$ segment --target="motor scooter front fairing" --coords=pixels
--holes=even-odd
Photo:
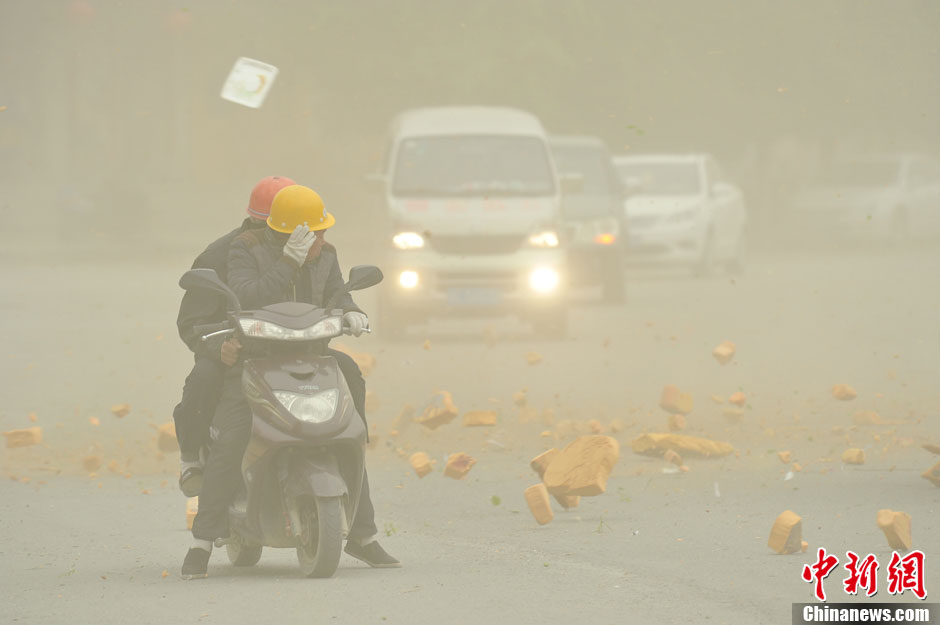
[[[237,320],[244,336],[246,356],[243,367],[242,386],[252,413],[252,430],[242,465],[247,497],[244,510],[244,531],[273,546],[293,546],[296,539],[285,529],[284,518],[291,516],[291,501],[306,495],[318,497],[342,497],[344,505],[346,529],[353,524],[362,484],[366,428],[354,405],[348,386],[334,358],[326,354],[329,339],[342,333],[342,311],[320,309],[308,304],[285,302],[240,315]]]

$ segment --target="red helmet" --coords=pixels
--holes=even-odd
[[[283,188],[288,186],[297,185],[294,181],[286,177],[280,176],[270,176],[263,179],[255,185],[251,193],[249,203],[247,210],[248,214],[257,218],[265,219],[269,216],[271,205],[276,194]]]

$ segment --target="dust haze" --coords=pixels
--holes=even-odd
[[[820,547],[837,556],[874,554],[882,565],[875,599],[844,593],[842,567],[825,581],[829,602],[918,602],[912,591],[889,595],[885,577],[893,547],[875,519],[884,508],[911,515],[911,549],[924,551],[928,600],[940,591],[940,489],[940,390],[940,6],[933,2],[566,2],[328,2],[1,0],[0,5],[0,197],[3,282],[2,431],[42,428],[41,442],[17,447],[12,433],[0,455],[1,620],[13,623],[120,623],[132,612],[141,623],[309,621],[419,623],[789,622],[791,604],[816,601],[801,573]],[[292,549],[267,548],[256,567],[235,567],[216,548],[206,582],[182,582],[177,571],[188,544],[185,497],[178,490],[179,454],[159,433],[170,422],[193,356],[177,336],[178,280],[205,246],[241,223],[253,185],[267,175],[287,176],[318,191],[337,222],[327,233],[345,273],[356,264],[382,267],[383,285],[354,294],[375,332],[336,340],[367,364],[367,417],[372,437],[366,456],[381,543],[404,563],[401,570],[374,570],[345,555],[330,580],[303,578]],[[523,493],[542,483],[530,460],[590,435],[612,437],[620,449],[603,491],[567,509],[550,497],[550,523]],[[255,109],[219,97],[227,76],[240,56],[271,64],[279,70],[263,103]],[[410,404],[418,416],[441,390],[450,392],[459,417],[433,430],[400,414]],[[805,552],[775,554],[771,529],[787,509],[800,516]],[[660,433],[728,444],[710,457],[670,442],[645,448]],[[443,470],[455,452],[476,460],[464,478],[451,480]],[[494,411],[495,425],[464,427],[470,411]],[[432,472],[420,478],[409,458],[427,453]],[[596,156],[592,171],[576,150]]]

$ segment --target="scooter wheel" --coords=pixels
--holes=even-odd
[[[341,554],[343,541],[342,520],[343,508],[340,497],[306,497],[300,503],[301,520],[303,525],[301,543],[296,549],[299,566],[306,577],[322,578],[331,577],[337,569]]]
[[[231,563],[235,566],[252,566],[258,563],[261,557],[263,549],[261,545],[247,545],[241,539],[226,544],[226,551]]]

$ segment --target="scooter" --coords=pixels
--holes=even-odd
[[[231,562],[237,566],[252,566],[260,560],[263,547],[295,548],[301,570],[307,577],[332,577],[339,563],[343,542],[355,517],[364,473],[366,429],[335,359],[325,353],[330,339],[349,331],[343,324],[343,310],[329,308],[336,298],[324,308],[297,302],[282,302],[251,311],[242,311],[236,294],[210,269],[192,269],[183,275],[179,285],[185,289],[208,289],[224,296],[229,306],[226,322],[196,327],[203,340],[224,334],[236,337],[243,346],[242,386],[252,413],[252,431],[242,464],[243,486],[229,510],[230,537],[216,541],[216,546],[225,546]],[[375,266],[357,266],[350,269],[349,280],[335,297],[381,283],[383,273]]]

